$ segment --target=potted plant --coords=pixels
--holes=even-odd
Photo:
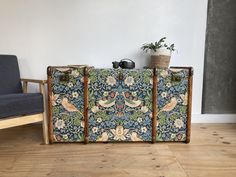
[[[145,52],[147,53],[150,52],[151,54],[151,60],[149,66],[151,68],[168,68],[169,66],[171,55],[172,51],[175,51],[174,44],[168,45],[167,46],[166,41],[165,43],[166,37],[162,37],[158,42],[152,43],[142,44],[144,45],[140,48]]]

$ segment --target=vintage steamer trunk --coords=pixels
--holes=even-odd
[[[152,79],[153,71],[148,69],[144,70],[134,69],[136,70],[112,69],[91,69],[89,72],[89,81],[90,79],[89,88],[89,140],[93,142],[122,141],[151,141],[152,137],[152,109],[153,111],[152,102],[152,90],[153,86]]]
[[[50,138],[51,142],[132,142],[157,142],[176,141],[189,142],[190,138],[191,112],[192,68],[173,68],[165,70],[157,69],[135,69],[131,70],[119,69],[99,69],[75,66],[73,67],[48,67],[49,101],[50,133]]]
[[[48,67],[48,91],[49,99],[48,97],[49,115],[49,124],[50,142],[85,142],[85,121],[84,117],[85,113],[84,89],[85,91],[84,80],[84,67],[79,67]]]
[[[160,70],[162,69],[157,70],[157,76],[158,81],[157,86],[157,105],[158,109],[157,113],[156,142],[167,141],[183,141],[188,143],[190,140],[191,116],[192,80],[193,71],[192,68],[177,67],[173,67],[166,70]]]

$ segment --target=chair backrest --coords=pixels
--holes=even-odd
[[[0,55],[0,94],[5,94],[18,93],[22,93],[22,87],[20,79],[19,67],[18,64],[17,57],[13,55]]]

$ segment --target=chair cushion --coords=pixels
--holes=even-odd
[[[38,93],[21,93],[17,94],[14,94],[0,95],[0,119],[2,118],[14,116],[28,115],[33,114],[41,113],[44,111],[43,106],[43,98],[42,94]]]
[[[20,76],[18,64],[17,57],[13,55],[0,55],[0,95],[2,94],[21,93],[22,93],[22,88],[20,78]]]

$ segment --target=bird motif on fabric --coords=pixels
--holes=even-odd
[[[99,100],[98,102],[101,106],[106,108],[111,107],[115,105],[116,98],[118,94],[118,93],[117,91],[114,97],[115,98],[112,98],[108,100],[107,99],[105,100]]]
[[[142,100],[133,100],[127,99],[124,93],[125,92],[122,92],[123,98],[124,96],[125,104],[126,105],[132,108],[138,107],[142,102],[140,101]]]
[[[174,97],[172,97],[170,102],[165,105],[159,112],[167,112],[173,110],[177,104],[177,99]]]
[[[69,112],[77,112],[78,110],[73,104],[69,103],[67,98],[63,98],[62,101],[62,106]]]
[[[103,132],[101,136],[102,137],[100,137],[95,141],[103,141],[103,142],[108,140],[108,136],[107,132]]]
[[[143,140],[139,138],[137,133],[136,132],[132,132],[131,136],[131,140],[134,141],[143,141]]]

